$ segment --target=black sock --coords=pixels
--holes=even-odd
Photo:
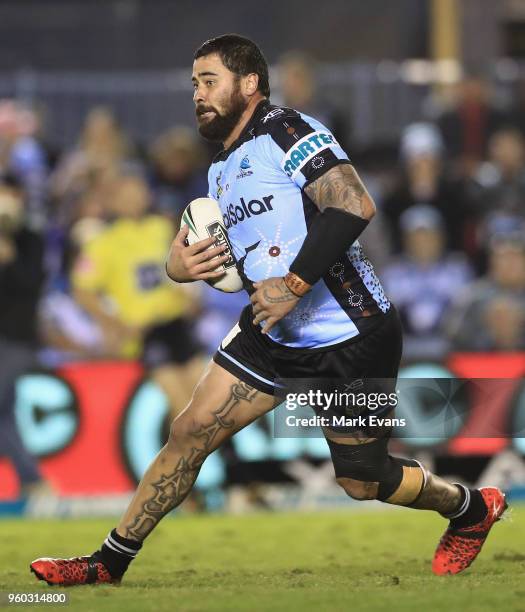
[[[101,548],[93,554],[97,559],[103,563],[111,575],[115,578],[120,577],[124,574],[132,560],[134,559],[142,546],[141,542],[128,539],[121,536],[113,529],[108,535]]]
[[[454,512],[444,516],[450,519],[451,528],[459,529],[471,526],[481,521],[483,521],[487,514],[487,508],[483,498],[479,490],[475,489],[469,489],[459,484],[455,485],[460,489],[462,497],[458,509]]]

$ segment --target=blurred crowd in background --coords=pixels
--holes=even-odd
[[[0,356],[1,364],[0,448],[13,448],[6,454],[19,457],[22,482],[38,479],[19,448],[12,420],[12,380],[34,366],[54,367],[69,360],[140,359],[170,399],[174,414],[181,409],[205,362],[235,321],[247,298],[244,294],[223,294],[202,283],[176,285],[166,278],[164,262],[185,206],[193,199],[207,194],[207,166],[215,151],[198,138],[196,128],[176,125],[150,142],[135,142],[121,127],[110,107],[92,107],[73,148],[59,151],[48,138],[38,110],[10,98],[0,101]],[[434,94],[421,111],[421,121],[406,126],[399,138],[393,160],[360,154],[354,162],[376,203],[379,214],[363,236],[363,245],[402,317],[405,335],[404,362],[444,359],[451,351],[517,351],[525,349],[525,96],[504,107],[494,102],[490,83],[481,76],[472,74]],[[349,108],[327,104],[307,56],[293,52],[282,58],[275,73],[278,78],[272,102],[292,107],[318,118],[334,133],[354,161]]]
[[[58,151],[46,140],[37,111],[13,100],[0,101],[0,333],[3,338],[40,345],[45,366],[71,359],[138,358],[144,336],[152,327],[178,317],[191,318],[205,354],[211,353],[246,301],[243,295],[222,295],[202,283],[177,287],[166,280],[163,263],[186,203],[208,192],[206,171],[214,150],[198,139],[196,129],[177,125],[151,142],[133,142],[109,107],[93,107],[72,150]],[[490,84],[474,75],[454,86],[453,106],[449,90],[441,113],[434,111],[435,118],[408,125],[400,136],[397,161],[389,166],[355,162],[376,202],[380,214],[363,237],[364,246],[403,317],[406,338],[405,359],[442,358],[451,350],[507,351],[524,349],[525,224],[525,107],[501,108],[491,104]],[[316,117],[335,133],[353,160],[348,113],[323,102],[307,57],[291,52],[279,64],[279,90],[273,100]]]

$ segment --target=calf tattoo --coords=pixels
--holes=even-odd
[[[425,487],[414,503],[410,504],[412,508],[434,510],[442,514],[449,514],[457,510],[461,500],[461,493],[458,487],[431,473],[428,473],[427,483]]]
[[[259,392],[241,380],[231,386],[230,394],[225,403],[212,413],[212,420],[209,424],[200,426],[190,435],[193,440],[189,450],[185,448],[174,469],[171,473],[161,475],[160,479],[148,484],[154,489],[154,493],[143,502],[140,511],[131,523],[125,526],[125,537],[141,541],[151,532],[162,517],[181,503],[190,491],[205,459],[217,447],[216,439],[220,432],[227,430],[235,431],[235,421],[231,416],[231,411],[242,401],[252,402]]]

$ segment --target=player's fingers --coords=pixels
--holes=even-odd
[[[221,245],[216,247],[207,249],[208,250],[203,251],[192,256],[192,263],[195,264],[207,261],[217,256],[222,254],[227,247],[227,245]]]
[[[188,253],[191,255],[197,254],[215,244],[216,240],[214,237],[210,237],[203,240],[199,241],[188,247]]]
[[[221,270],[217,271],[214,271],[202,273],[195,277],[198,280],[211,280],[219,278],[225,275],[227,271]]]
[[[178,233],[176,235],[173,242],[179,246],[186,246],[185,241],[189,233],[189,228],[187,225],[183,226],[182,226]]]
[[[257,314],[253,320],[253,325],[257,325],[263,321],[265,321],[270,316],[268,312],[264,310],[263,310]]]
[[[252,307],[252,311],[254,315],[258,314],[262,310],[262,306],[258,303],[255,303]]]
[[[266,319],[265,323],[261,331],[263,334],[267,334],[275,324],[275,323],[279,320],[274,317],[268,317],[270,318]]]
[[[224,255],[212,260],[205,261],[192,267],[191,272],[194,274],[198,274],[213,271],[217,268],[223,264],[229,259],[229,255]]]

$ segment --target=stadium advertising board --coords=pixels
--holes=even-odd
[[[30,373],[18,380],[16,415],[25,444],[39,458],[42,471],[62,496],[128,494],[165,440],[168,428],[166,400],[158,388],[145,378],[141,366],[132,362],[104,363],[71,363],[56,371]],[[418,364],[405,367],[401,376],[436,379],[498,377],[506,382],[490,392],[490,403],[483,399],[483,383],[476,385],[480,397],[471,396],[460,423],[450,429],[447,438],[435,439],[415,436],[399,437],[393,442],[395,452],[425,453],[435,461],[434,469],[442,473],[450,470],[466,479],[475,480],[490,460],[505,451],[512,451],[520,461],[513,463],[517,476],[510,481],[519,484],[525,471],[525,386],[522,379],[525,368],[525,354],[458,354],[451,357],[446,364]],[[198,486],[203,490],[219,489],[226,484],[246,483],[253,479],[259,482],[292,482],[293,478],[285,466],[300,459],[318,466],[330,458],[324,439],[313,437],[282,438],[273,435],[273,416],[269,414],[236,435],[231,444],[208,458],[199,477]],[[6,459],[0,461],[0,500],[15,499],[18,491],[17,478]],[[425,423],[425,404],[415,401],[404,412],[414,432]],[[502,434],[484,438],[488,423]]]

